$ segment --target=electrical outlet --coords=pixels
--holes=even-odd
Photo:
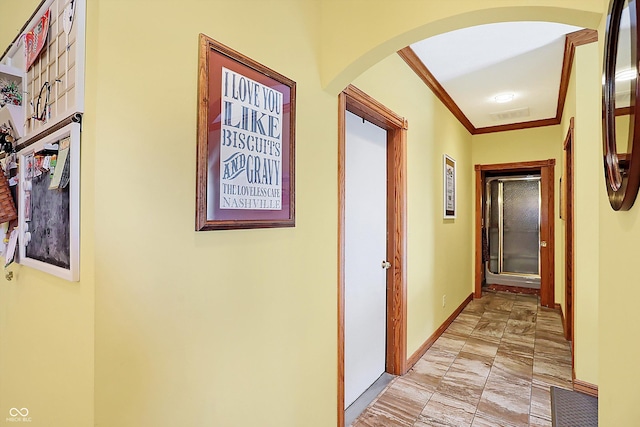
[[[446,305],[446,295],[443,295],[442,300],[442,307],[444,308]]]

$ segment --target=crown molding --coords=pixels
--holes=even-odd
[[[444,88],[422,62],[414,51],[408,46],[396,52],[432,91],[436,96],[472,135],[483,134],[548,126],[557,125],[561,123],[576,47],[598,41],[598,34],[596,30],[584,29],[566,35],[564,55],[561,76],[556,113],[555,117],[544,119],[493,126],[476,128],[466,116]]]

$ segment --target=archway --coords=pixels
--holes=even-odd
[[[565,1],[563,7],[551,6],[553,2],[542,0],[524,5],[517,0],[472,2],[421,2],[406,0],[399,0],[394,2],[382,2],[374,7],[362,1],[339,2],[335,1],[324,1],[321,7],[320,71],[322,86],[326,91],[337,95],[360,74],[384,58],[417,41],[442,33],[471,26],[492,23],[514,21],[538,21],[559,22],[587,28],[598,28],[603,17],[602,2],[594,0],[577,0]]]

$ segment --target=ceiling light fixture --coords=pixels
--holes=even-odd
[[[627,81],[631,80],[635,78],[637,74],[637,70],[634,68],[630,68],[628,69],[622,70],[616,73],[615,76],[615,80],[618,81]]]
[[[500,103],[506,103],[511,101],[515,98],[515,94],[513,93],[505,93],[497,95],[494,98],[495,102]]]

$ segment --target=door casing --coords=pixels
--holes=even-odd
[[[565,236],[565,310],[564,323],[565,338],[571,342],[572,366],[574,366],[575,343],[574,324],[575,299],[574,294],[574,282],[575,278],[574,269],[575,246],[574,235],[574,152],[573,148],[574,144],[574,119],[572,116],[564,145],[565,158],[564,167],[564,184],[566,189],[564,202]],[[575,369],[572,377],[575,379]]]
[[[338,221],[338,394],[337,398],[338,416],[338,427],[344,427],[344,287],[345,237],[344,233],[345,213],[345,163],[346,127],[345,112],[349,111],[386,130],[387,136],[387,260],[391,262],[391,267],[387,271],[386,368],[386,372],[396,375],[405,374],[407,365],[407,337],[406,246],[406,133],[409,125],[406,120],[354,86],[350,85],[338,97]]]
[[[525,174],[539,171],[541,178],[541,221],[540,240],[547,242],[547,247],[541,247],[540,255],[541,265],[541,282],[540,297],[541,305],[551,308],[555,308],[555,276],[554,207],[554,176],[555,158],[550,160],[510,163],[482,165],[475,165],[475,204],[475,281],[474,298],[482,298],[482,283],[484,276],[482,257],[482,233],[483,223],[485,178],[488,173],[496,173],[515,172]]]

